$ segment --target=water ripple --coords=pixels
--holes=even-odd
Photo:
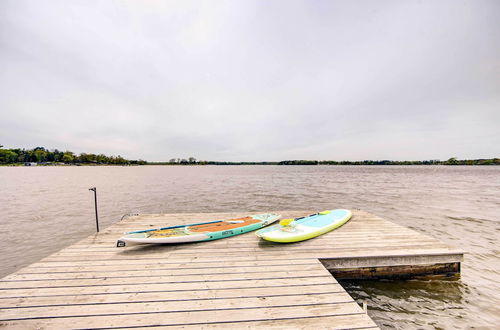
[[[101,226],[112,224],[128,213],[220,212],[238,210],[253,212],[267,210],[348,208],[365,210],[437,238],[468,251],[463,264],[461,279],[438,278],[434,277],[403,281],[368,281],[344,282],[345,286],[358,302],[368,302],[370,316],[383,328],[405,329],[410,328],[452,328],[489,327],[500,324],[500,266],[498,242],[500,237],[500,167],[390,166],[199,166],[83,167],[0,167],[0,181],[2,188],[0,195],[0,232],[3,238],[0,242],[1,251],[8,251],[0,254],[1,269],[0,275],[5,275],[54,252],[93,233],[94,229],[93,197],[88,188],[97,185]],[[26,237],[30,237],[30,246],[26,245]]]

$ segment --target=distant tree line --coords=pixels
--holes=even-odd
[[[320,164],[320,161],[314,160],[284,160],[286,161],[281,161],[276,164],[280,165],[316,165]]]
[[[281,161],[276,164],[281,165],[500,165],[500,158],[484,159],[463,160],[459,160],[454,157],[447,160],[434,160],[412,161],[377,160],[349,161],[329,161],[325,160],[321,161],[311,160],[293,160]]]
[[[173,158],[166,162],[148,162],[149,165],[278,165],[278,162],[237,162],[219,161],[215,161],[197,160],[193,156],[188,158]]]
[[[35,162],[45,164],[63,163],[67,164],[126,165],[234,165],[500,165],[500,158],[464,160],[460,160],[454,157],[444,161],[440,160],[406,161],[382,160],[345,161],[321,160],[287,160],[276,162],[238,162],[198,160],[194,157],[182,158],[173,158],[166,162],[147,162],[143,160],[127,160],[120,156],[107,156],[103,154],[82,153],[76,154],[70,151],[49,150],[43,147],[37,147],[33,149],[4,149],[0,144],[0,164],[18,164]]]
[[[198,161],[193,157],[189,157],[188,159],[180,158],[173,158],[168,162],[148,162],[148,164],[159,165],[500,165],[500,158],[465,160],[459,160],[455,158],[451,158],[447,160],[404,161],[384,160],[343,161],[317,160],[288,160],[276,162],[240,162],[218,161]]]
[[[95,164],[118,165],[142,165],[148,162],[141,160],[127,160],[120,156],[109,156],[102,154],[83,153],[77,154],[70,151],[49,150],[42,147],[37,147],[33,149],[21,149],[17,148],[11,149],[2,149],[3,146],[0,145],[0,164],[30,163],[34,162],[44,164],[62,163],[69,164]]]

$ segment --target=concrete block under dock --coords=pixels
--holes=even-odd
[[[139,246],[115,248],[116,240],[125,232],[135,230],[245,216],[250,213],[206,213],[142,215],[130,217],[0,280],[0,325],[7,328],[34,329],[90,329],[149,328],[153,327],[184,328],[339,328],[377,329],[376,325],[339,284],[335,278],[369,278],[459,272],[464,252],[425,235],[362,211],[354,211],[352,219],[342,227],[319,237],[298,243],[282,244],[263,241],[251,233],[208,242],[171,245]],[[281,211],[282,217],[298,217],[313,213],[305,211]]]

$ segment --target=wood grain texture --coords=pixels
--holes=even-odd
[[[0,279],[0,325],[7,328],[32,329],[93,328],[144,328],[159,327],[195,329],[202,328],[339,328],[377,329],[376,325],[345,291],[325,267],[339,272],[343,269],[351,275],[357,274],[356,269],[368,269],[372,267],[389,272],[391,268],[403,272],[419,264],[436,269],[432,264],[443,263],[460,263],[463,252],[417,232],[362,211],[354,211],[350,222],[336,230],[311,240],[290,244],[284,244],[262,241],[252,233],[209,242],[172,245],[143,246],[116,248],[115,243],[123,232],[246,216],[247,212],[216,213],[156,214],[130,217],[16,272]],[[281,211],[282,217],[297,217],[315,213],[304,211]]]

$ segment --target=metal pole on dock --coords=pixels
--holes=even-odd
[[[99,226],[98,217],[97,200],[97,196],[96,187],[92,187],[94,188],[90,188],[89,190],[94,192],[95,207],[96,223],[96,227],[98,233],[99,231]]]

